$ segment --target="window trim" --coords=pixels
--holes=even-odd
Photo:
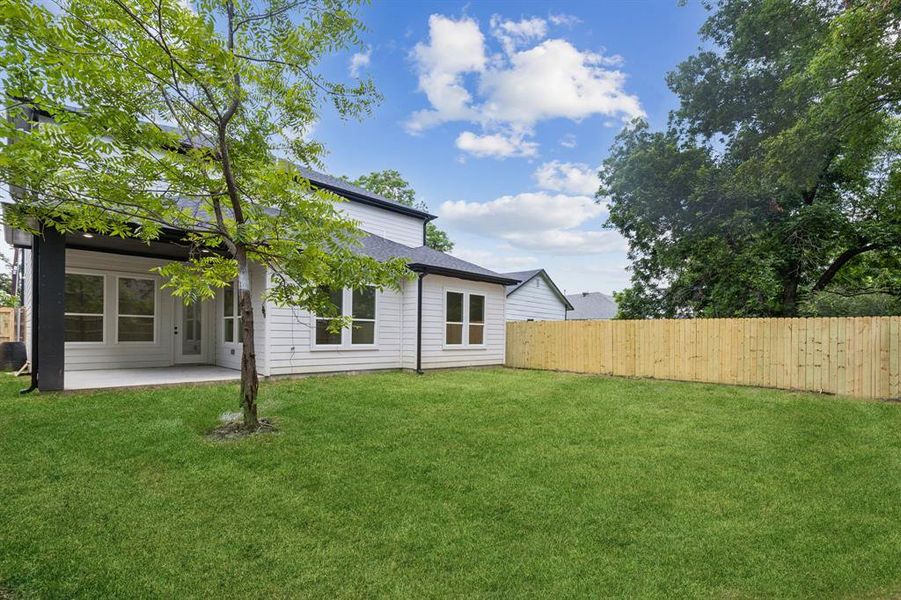
[[[115,274],[114,301],[114,327],[113,338],[116,345],[138,346],[142,345],[147,346],[154,346],[159,344],[159,324],[160,312],[159,291],[158,278],[149,275]],[[153,284],[153,299],[154,305],[152,317],[147,315],[119,314],[119,279],[134,279],[151,281]],[[120,317],[147,318],[153,318],[153,340],[135,341],[119,341],[119,321]]]
[[[341,342],[337,344],[317,344],[316,339],[316,329],[317,321],[330,319],[330,317],[320,317],[314,313],[310,314],[311,331],[310,338],[310,351],[327,352],[379,350],[379,334],[381,294],[379,289],[374,286],[365,286],[374,288],[374,319],[355,319],[359,321],[374,322],[373,344],[353,344],[352,339],[352,326],[341,328]],[[347,287],[342,290],[342,316],[348,316],[353,319],[353,288]]]
[[[442,349],[447,350],[487,350],[487,328],[488,292],[474,291],[452,287],[444,287],[442,293],[442,311],[443,319],[441,323],[442,329]],[[447,300],[448,293],[459,293],[463,295],[462,344],[447,344],[447,325],[460,323],[448,321],[447,316],[448,305]],[[471,295],[483,297],[483,320],[481,324],[483,329],[482,344],[469,344],[469,332],[470,318],[469,311]]]
[[[103,295],[103,310],[100,315],[102,320],[102,339],[99,341],[65,341],[64,346],[74,348],[83,347],[94,347],[107,345],[108,341],[107,337],[108,311],[109,305],[108,301],[107,280],[107,273],[83,269],[66,269],[64,273],[64,277],[70,274],[75,275],[82,275],[100,277],[103,283],[102,287]],[[97,316],[97,313],[71,313],[66,311],[64,306],[64,320],[67,315],[79,316]],[[65,330],[63,334],[65,337]]]
[[[239,341],[241,324],[241,317],[239,313],[239,302],[237,285],[237,281],[232,281],[230,285],[233,293],[233,313],[230,317],[225,315],[225,287],[222,288],[221,295],[220,309],[217,316],[219,321],[218,330],[221,345],[231,348],[238,348],[243,346],[243,341]],[[232,341],[227,341],[225,336],[226,330],[226,321],[231,321],[233,337]]]

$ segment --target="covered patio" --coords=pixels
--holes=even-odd
[[[181,366],[70,371],[65,372],[65,390],[76,390],[101,389],[137,387],[147,387],[207,382],[236,381],[240,379],[240,371],[211,365],[186,365]]]

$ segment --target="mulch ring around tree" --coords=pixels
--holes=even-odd
[[[209,431],[206,435],[207,439],[218,442],[229,441],[262,434],[270,434],[278,431],[273,422],[270,419],[260,418],[258,427],[252,430],[245,427],[242,421],[229,421]]]

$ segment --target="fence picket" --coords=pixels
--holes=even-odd
[[[836,393],[867,398],[901,398],[901,317],[860,317],[852,318],[779,319],[715,319],[624,321],[509,322],[507,328],[507,365],[513,367],[558,370],[613,375],[751,385]],[[4,314],[0,311],[0,336],[2,340]]]

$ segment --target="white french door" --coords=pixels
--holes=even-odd
[[[203,303],[199,301],[185,305],[180,298],[175,298],[175,314],[173,336],[175,347],[174,360],[176,364],[197,363],[206,363],[204,338],[206,334],[203,322]]]

